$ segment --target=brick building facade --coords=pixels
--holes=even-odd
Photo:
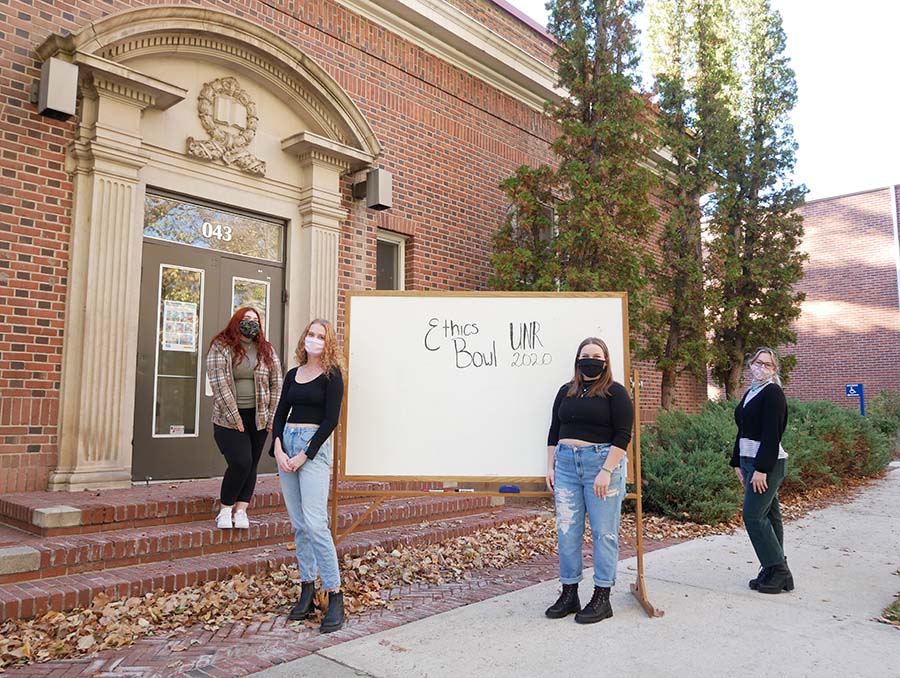
[[[802,209],[805,233],[802,249],[809,254],[804,277],[797,288],[806,293],[801,315],[795,325],[798,336],[797,344],[785,349],[798,357],[798,363],[791,375],[786,391],[789,396],[806,400],[823,398],[851,408],[858,408],[858,399],[845,396],[845,384],[863,382],[867,399],[884,389],[900,389],[900,301],[897,294],[900,277],[900,252],[897,233],[897,186],[880,189],[810,201]]]
[[[0,1],[0,492],[125,486],[151,473],[138,470],[137,440],[160,422],[158,391],[169,389],[191,403],[174,380],[185,374],[162,375],[156,339],[198,352],[215,330],[210,319],[198,337],[178,332],[179,323],[203,313],[203,292],[226,278],[230,299],[261,292],[272,315],[269,336],[292,348],[309,317],[342,318],[346,291],[376,287],[378,240],[401,247],[402,279],[408,290],[480,290],[487,286],[491,236],[508,209],[498,184],[520,165],[549,161],[554,128],[541,113],[543,102],[558,95],[547,33],[499,0],[267,0],[208,0],[177,4],[119,0]],[[78,114],[64,122],[38,113],[31,93],[48,58],[78,66]],[[351,187],[375,167],[393,174],[393,208],[376,212],[352,196]],[[271,254],[235,249],[230,223],[237,234],[278,232]],[[677,403],[691,409],[705,397],[705,385],[682,382]],[[645,367],[645,411],[652,414],[658,401],[658,377]],[[175,439],[187,433],[184,425],[167,424],[151,434]],[[172,214],[187,214],[197,233],[170,224]],[[261,240],[254,234],[239,246],[256,248]],[[182,366],[197,362],[184,351]]]

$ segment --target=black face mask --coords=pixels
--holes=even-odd
[[[577,365],[580,372],[586,377],[591,379],[601,376],[606,370],[606,363],[604,360],[596,358],[579,358],[577,361]]]
[[[240,333],[244,336],[251,339],[255,338],[260,332],[260,324],[254,320],[244,319],[240,321],[239,329]]]

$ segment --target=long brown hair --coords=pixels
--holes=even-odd
[[[601,395],[608,396],[613,379],[612,369],[610,361],[609,350],[607,346],[603,340],[595,337],[588,337],[580,343],[575,355],[574,366],[574,374],[566,395],[570,397],[575,396],[580,394],[585,382],[582,374],[578,367],[578,360],[582,350],[586,346],[591,344],[599,346],[602,350],[606,364],[606,368],[602,375],[593,383],[586,395],[591,396]]]
[[[325,344],[321,358],[324,375],[329,378],[332,369],[336,368],[340,370],[342,377],[346,378],[346,367],[343,352],[340,348],[335,330],[330,322],[321,318],[317,318],[310,321],[304,330],[298,342],[294,357],[300,367],[308,362],[308,357],[305,347],[305,340],[310,329],[313,324],[320,324],[325,330]]]
[[[262,326],[260,313],[254,307],[246,306],[237,309],[229,320],[224,329],[214,336],[210,342],[210,348],[217,342],[226,347],[230,348],[233,354],[232,365],[238,365],[244,358],[247,352],[241,342],[240,323],[247,311],[252,311],[260,322],[260,331],[252,340],[256,347],[258,360],[264,362],[269,369],[274,369],[273,350],[271,345],[266,339]]]

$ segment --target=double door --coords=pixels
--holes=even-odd
[[[279,356],[283,357],[283,268],[277,264],[228,253],[146,238],[143,245],[135,407],[132,475],[134,480],[200,478],[221,475],[225,469],[225,462],[214,441],[211,421],[213,400],[208,389],[205,360],[210,341],[225,326],[235,310],[243,306],[252,306],[260,313],[263,330]],[[276,471],[274,463],[264,452],[259,469],[261,473]]]

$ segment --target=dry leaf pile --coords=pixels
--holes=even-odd
[[[34,620],[8,620],[0,625],[0,667],[82,656],[101,650],[129,645],[144,636],[159,635],[175,637],[186,628],[199,624],[210,630],[235,621],[248,623],[267,619],[287,609],[299,596],[299,579],[296,565],[285,566],[260,576],[235,575],[224,581],[215,581],[169,593],[160,590],[124,600],[110,600],[105,594],[97,596],[88,609],[79,609],[66,613],[50,612]],[[437,584],[465,579],[469,571],[487,568],[502,568],[538,555],[551,553],[555,548],[555,529],[552,517],[541,517],[524,523],[501,526],[432,545],[417,547],[400,546],[390,551],[376,547],[360,557],[345,556],[341,565],[345,607],[350,614],[389,605],[389,591],[401,586],[416,583]],[[327,596],[321,592],[316,596],[319,609],[315,617],[303,623],[316,627],[327,604]],[[186,650],[187,645],[174,645],[173,651]]]
[[[36,620],[8,620],[0,624],[0,671],[7,666],[82,656],[104,649],[122,647],[150,634],[175,637],[186,628],[199,624],[212,630],[239,620],[247,623],[266,619],[286,610],[299,596],[299,581],[296,565],[284,566],[260,576],[237,574],[225,581],[216,581],[170,593],[159,590],[139,597],[113,601],[104,595],[97,596],[90,607],[65,613],[49,612]],[[391,591],[408,584],[438,584],[465,579],[471,571],[487,568],[499,569],[556,551],[556,536],[553,515],[549,514],[520,523],[505,525],[426,546],[400,546],[390,551],[378,547],[359,557],[345,556],[341,564],[342,586],[347,611],[352,614],[390,604]],[[649,540],[688,539],[731,532],[740,525],[739,519],[713,526],[678,521],[652,514],[644,514],[644,537]],[[867,483],[863,481],[839,488],[826,488],[787,498],[782,503],[782,513],[790,520],[834,502],[844,500]],[[314,627],[320,620],[328,599],[320,591],[317,600],[319,612],[304,624]],[[627,513],[622,516],[623,533],[634,536],[634,514]],[[186,650],[188,645],[174,645],[172,651]]]

